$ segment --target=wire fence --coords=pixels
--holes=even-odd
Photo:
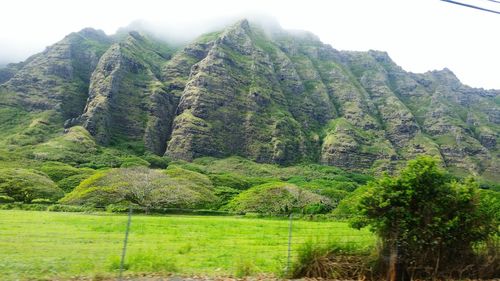
[[[291,216],[286,219],[269,219],[228,216],[209,216],[175,215],[151,216],[130,213],[126,215],[59,213],[11,211],[0,211],[0,274],[4,280],[12,280],[51,277],[89,276],[98,273],[110,274],[119,278],[125,275],[142,272],[175,273],[186,275],[194,274],[232,276],[266,273],[277,275],[287,275],[298,258],[310,244],[327,247],[335,247],[349,251],[360,251],[373,247],[376,238],[366,230],[359,231],[349,228],[347,223],[329,221],[319,222],[307,221]]]

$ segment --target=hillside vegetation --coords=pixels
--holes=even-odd
[[[449,69],[421,74],[408,73],[395,64],[386,53],[377,51],[357,52],[338,51],[307,32],[289,32],[278,27],[242,20],[219,31],[204,35],[185,46],[174,45],[158,39],[146,30],[122,30],[114,36],[89,28],[74,33],[21,63],[8,65],[2,72],[0,83],[0,197],[3,202],[12,202],[85,205],[90,207],[123,210],[131,203],[144,211],[179,208],[284,214],[291,212],[346,215],[354,212],[351,202],[358,196],[355,190],[374,177],[386,172],[393,173],[408,160],[424,154],[433,156],[458,179],[471,175],[477,177],[483,188],[497,190],[500,172],[497,143],[500,132],[499,91],[469,88],[461,83]]]
[[[449,69],[418,74],[406,72],[392,61],[386,52],[375,51],[361,52],[339,51],[323,43],[311,33],[285,31],[278,26],[242,20],[219,31],[204,35],[185,46],[174,45],[158,39],[146,30],[122,30],[114,36],[89,28],[73,33],[22,63],[8,65],[2,72],[0,83],[0,154],[4,162],[28,163],[34,160],[61,162],[80,167],[99,168],[135,165],[143,155],[166,156],[176,160],[190,161],[202,157],[224,158],[236,155],[261,163],[270,163],[288,166],[312,163],[335,166],[346,170],[369,174],[392,172],[417,155],[426,154],[440,158],[446,167],[457,176],[475,175],[490,183],[498,183],[500,171],[497,146],[500,129],[499,91],[472,88],[462,84]]]

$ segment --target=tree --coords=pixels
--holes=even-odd
[[[144,208],[146,214],[153,208],[179,206],[189,206],[195,202],[191,199],[197,197],[196,192],[179,185],[167,175],[158,170],[150,169],[143,167],[135,167],[133,168],[121,169],[118,176],[122,181],[116,185],[120,186],[117,191],[127,201]]]
[[[37,199],[45,199],[54,202],[58,199],[64,196],[64,192],[49,178],[44,174],[35,170],[16,168],[9,168],[5,169],[0,169],[0,196],[7,196],[19,202],[29,203]]]
[[[193,172],[187,177],[182,170],[178,173],[169,173],[169,170],[157,170],[139,166],[140,167],[122,168],[96,171],[93,175],[84,180],[73,190],[60,200],[61,203],[70,204],[80,204],[97,207],[104,207],[117,204],[122,207],[131,203],[149,211],[153,208],[157,209],[168,208],[191,208],[195,207],[200,208],[214,205],[217,198],[213,194],[212,186],[206,184],[211,184],[207,177],[205,180],[200,174]]]
[[[406,168],[396,177],[385,176],[369,184],[368,192],[362,197],[360,204],[361,218],[354,222],[354,226],[359,227],[370,225],[372,230],[382,238],[384,245],[382,254],[390,257],[389,272],[391,280],[400,279],[405,275],[415,278],[419,277],[423,278],[436,277],[444,272],[448,273],[455,269],[463,266],[465,262],[472,260],[474,256],[473,246],[478,242],[483,241],[498,233],[498,222],[492,212],[484,212],[485,208],[481,208],[478,186],[473,180],[468,179],[463,182],[458,182],[438,166],[438,161],[428,156],[423,156],[409,162]]]
[[[265,214],[290,214],[297,211],[316,211],[331,210],[331,201],[329,198],[319,195],[286,182],[271,182],[265,184],[259,185],[242,192],[231,200],[227,207],[230,210],[238,212],[253,212]]]

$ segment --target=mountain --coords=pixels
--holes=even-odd
[[[394,170],[407,160],[421,154],[429,154],[441,158],[448,169],[459,176],[471,173],[493,182],[500,181],[499,153],[497,144],[500,131],[500,91],[472,88],[462,84],[449,69],[418,74],[406,72],[391,60],[387,53],[378,51],[358,52],[336,50],[308,32],[283,30],[277,26],[263,25],[243,20],[220,31],[203,35],[182,48],[159,39],[145,31],[123,31],[113,36],[89,28],[69,35],[59,42],[19,64],[11,64],[0,70],[0,136],[4,138],[0,145],[23,153],[23,157],[71,162],[67,156],[57,158],[43,149],[59,147],[57,154],[68,149],[63,143],[83,141],[97,153],[107,148],[139,154],[151,153],[189,161],[202,156],[224,157],[237,155],[259,162],[287,165],[299,163],[319,163],[365,173],[377,173]]]

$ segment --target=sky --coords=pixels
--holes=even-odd
[[[258,14],[274,17],[284,29],[299,29],[313,32],[324,42],[339,50],[365,51],[369,49],[387,51],[394,61],[408,71],[420,73],[447,67],[453,71],[463,83],[475,87],[500,89],[500,14],[489,13],[451,4],[438,0],[308,0],[301,1],[287,0],[174,0],[142,0],[138,1],[124,0],[2,0],[0,15],[0,64],[21,61],[63,38],[67,34],[88,27],[101,29],[108,34],[114,34],[118,28],[126,26],[136,20],[144,20],[161,27],[174,36],[191,37],[247,16]],[[500,3],[488,0],[455,0],[492,9],[500,10]]]

